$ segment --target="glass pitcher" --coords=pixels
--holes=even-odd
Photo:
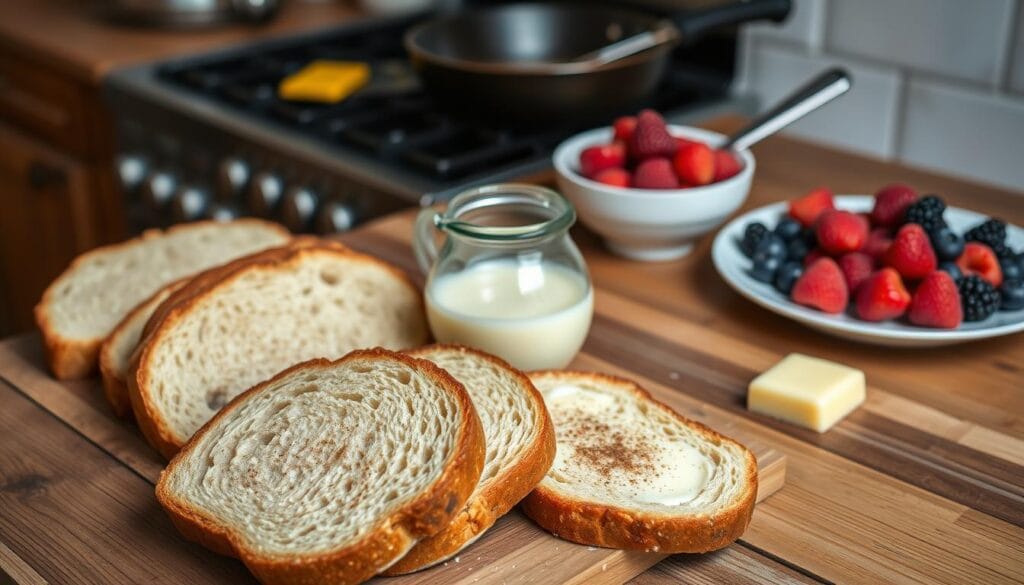
[[[550,189],[526,184],[497,184],[471,189],[454,196],[443,213],[429,207],[419,213],[412,243],[421,269],[428,275],[424,299],[431,329],[437,342],[462,344],[492,353],[523,370],[564,368],[580,349],[590,327],[593,310],[593,291],[583,257],[567,233],[577,216],[569,201]],[[438,230],[446,236],[438,251],[435,238]]]

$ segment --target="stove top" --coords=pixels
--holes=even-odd
[[[161,218],[191,219],[196,215],[253,213],[255,207],[275,218],[284,213],[294,229],[318,229],[312,224],[324,203],[342,201],[355,217],[372,216],[398,205],[443,199],[469,186],[530,175],[549,167],[550,152],[561,140],[583,128],[569,126],[530,129],[468,120],[444,111],[423,92],[402,47],[402,35],[416,17],[362,22],[309,35],[246,45],[215,53],[117,71],[109,79],[107,92],[117,119],[123,152],[121,174],[126,190],[148,200],[149,217],[141,223],[161,223]],[[669,71],[646,107],[656,108],[676,120],[728,104],[736,40],[716,37],[706,46],[676,51]],[[279,81],[317,58],[369,62],[374,76],[368,87],[336,105],[284,101],[276,96]],[[258,172],[278,177],[277,193],[259,193]],[[304,207],[288,201],[299,182],[315,202]],[[155,194],[150,180],[157,167],[173,179]],[[231,181],[227,166],[246,169],[246,180]],[[377,206],[388,197],[402,201]],[[159,213],[166,204],[173,213]]]

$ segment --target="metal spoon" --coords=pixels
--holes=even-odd
[[[736,150],[746,149],[848,91],[852,86],[852,82],[847,71],[841,68],[832,68],[816,77],[772,108],[756,118],[747,126],[728,138],[720,147]]]
[[[610,63],[642,52],[665,43],[674,41],[679,37],[674,28],[662,26],[655,30],[644,32],[624,38],[601,48],[575,57],[569,62],[590,62],[594,68],[602,67]]]

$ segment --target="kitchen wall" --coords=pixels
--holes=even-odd
[[[794,0],[795,11],[783,26],[750,25],[741,34],[739,91],[754,91],[767,106],[818,72],[834,64],[846,67],[855,79],[851,92],[788,128],[791,135],[873,156],[1024,191],[1024,0]]]

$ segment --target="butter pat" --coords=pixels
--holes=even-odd
[[[278,88],[279,98],[289,100],[330,103],[336,103],[344,99],[368,83],[370,76],[370,68],[366,63],[323,60],[315,60],[299,71],[283,79]]]
[[[862,371],[822,359],[792,353],[750,383],[748,393],[748,409],[820,432],[826,431],[861,404],[865,398],[865,377]]]

